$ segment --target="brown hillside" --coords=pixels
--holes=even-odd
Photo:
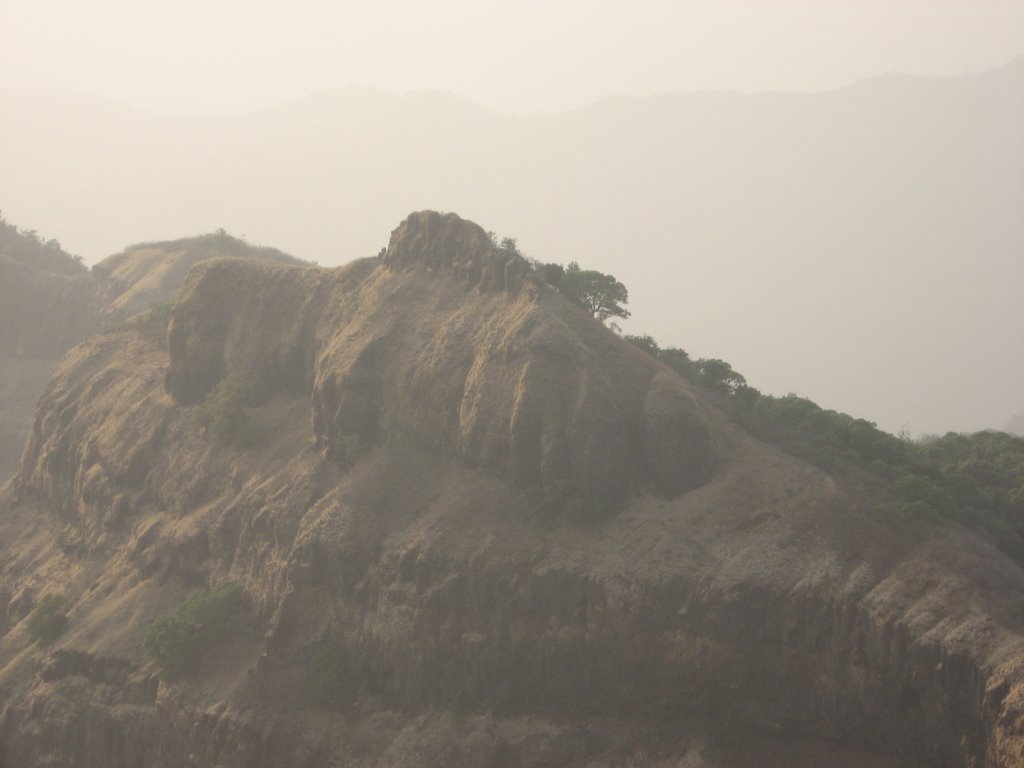
[[[45,393],[20,473],[0,500],[0,764],[192,766],[773,766],[1017,766],[1024,757],[1024,650],[1016,605],[1024,574],[991,545],[959,529],[896,526],[875,516],[873,497],[743,434],[683,381],[533,279],[512,255],[493,249],[481,229],[452,215],[422,212],[400,224],[383,255],[331,271],[232,259],[201,262],[190,271],[173,313],[166,347],[132,327],[91,338],[68,353]],[[246,623],[182,678],[160,672],[140,649],[147,626],[186,597],[226,578],[241,587],[248,609]],[[248,381],[248,427],[220,443],[189,426],[190,416],[224,376]],[[66,595],[67,631],[49,648],[30,644],[26,618],[45,593]]]

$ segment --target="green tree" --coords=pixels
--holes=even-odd
[[[656,358],[660,358],[660,348],[655,339],[651,336],[646,334],[642,335],[631,335],[627,334],[623,338],[627,341],[636,346]]]
[[[631,313],[623,307],[628,301],[628,292],[624,285],[611,275],[592,270],[582,270],[577,262],[571,262],[566,268],[560,280],[559,289],[570,301],[585,309],[602,322],[611,317],[628,318]]]
[[[700,382],[710,389],[727,394],[732,394],[740,387],[746,385],[745,377],[733,369],[729,363],[720,359],[700,359],[695,362],[696,371]]]
[[[173,610],[158,617],[146,631],[143,641],[143,651],[169,676],[180,676],[194,672],[203,656],[217,644],[244,631],[247,614],[247,606],[241,588],[232,582],[221,582],[208,590],[194,595]]]
[[[686,351],[677,347],[661,348],[657,356],[662,362],[677,373],[685,378],[690,379],[694,377],[695,373],[695,365]]]
[[[190,415],[190,424],[193,429],[219,442],[226,443],[234,441],[242,437],[249,420],[249,413],[245,403],[248,387],[244,379],[237,374],[230,374],[219,382],[205,397],[201,404],[195,407]]]
[[[555,288],[559,288],[561,283],[562,278],[565,272],[565,268],[560,264],[556,263],[547,263],[536,261],[530,261],[531,269],[544,281]]]

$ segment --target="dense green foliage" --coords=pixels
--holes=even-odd
[[[1019,538],[1024,532],[1024,438],[993,430],[969,435],[950,433],[940,438],[919,443],[914,446],[915,457],[924,465],[940,469],[942,488],[951,498],[959,515],[975,519],[1004,538],[1012,529]],[[1024,555],[1024,545],[1018,544],[1017,553]]]
[[[691,359],[688,353],[681,349],[673,347],[662,349],[650,335],[627,335],[623,338],[658,359],[684,377],[713,391],[728,395],[734,395],[748,389],[745,377],[732,369],[731,364],[719,359]]]
[[[856,466],[890,478],[899,474],[907,465],[909,443],[876,428],[873,423],[821,408],[810,400],[793,395],[778,397],[762,394],[751,388],[740,390],[746,399],[733,403],[733,412],[741,423],[756,434],[826,469],[835,470]]]
[[[61,594],[47,594],[39,602],[30,614],[27,620],[27,630],[31,638],[42,645],[49,645],[61,636],[67,628],[67,617],[63,610],[67,599]]]
[[[628,289],[612,275],[593,270],[582,269],[577,262],[571,262],[565,267],[559,264],[530,261],[531,268],[535,275],[556,289],[571,302],[584,309],[603,322],[613,317],[628,318],[631,313],[624,307],[628,302]]]
[[[245,402],[248,391],[248,387],[243,378],[236,374],[230,374],[222,379],[215,387],[208,392],[201,403],[195,407],[190,415],[190,424],[193,429],[220,443],[229,443],[241,440],[246,436],[246,431],[249,421],[249,412]]]
[[[1010,555],[1024,559],[1024,439],[999,432],[982,432],[971,435],[950,433],[944,437],[916,442],[884,432],[873,423],[821,407],[808,399],[792,395],[777,397],[760,393],[724,360],[691,359],[685,351],[675,348],[662,349],[650,336],[628,336],[624,338],[644,350],[693,383],[715,394],[723,408],[752,433],[834,474],[858,471],[875,475],[891,497],[879,509],[899,519],[950,520],[988,531]]]
[[[1024,560],[1024,439],[1003,433],[949,434],[940,438],[915,442],[883,432],[872,422],[822,408],[808,399],[791,394],[783,397],[768,396],[748,384],[744,376],[722,359],[692,359],[684,349],[661,347],[651,335],[625,335],[625,339],[712,395],[735,420],[755,435],[834,474],[862,472],[875,477],[890,497],[878,509],[899,519],[951,520],[990,532],[1006,552]],[[628,317],[626,288],[612,276],[581,268],[574,262],[567,266],[530,260],[531,269],[536,276],[603,321],[611,317]],[[558,494],[535,489],[524,494],[523,505],[541,519],[564,517],[564,509],[575,510],[579,503],[568,503]],[[516,240],[505,237],[499,247],[519,254]]]
[[[44,239],[34,230],[21,230],[5,221],[0,214],[0,254],[21,262],[49,272],[72,276],[86,273],[88,269],[83,265],[81,257],[71,255],[64,251],[56,239]]]
[[[628,303],[628,292],[624,285],[611,275],[592,270],[582,270],[577,262],[570,262],[565,269],[558,283],[558,290],[572,302],[585,309],[602,322],[611,317],[627,318],[631,315],[624,305]]]
[[[225,640],[244,632],[247,609],[241,589],[235,583],[223,582],[208,590],[192,596],[174,610],[161,616],[150,625],[143,638],[143,650],[163,672],[171,676],[187,675],[195,672],[203,656],[210,650]]]
[[[858,468],[880,477],[886,484],[893,499],[880,508],[903,519],[950,520],[989,531],[1008,554],[1024,558],[1024,439],[992,430],[971,435],[952,433],[938,439],[914,442],[888,434],[867,421],[823,409],[808,400],[792,396],[777,398],[759,394],[753,405],[738,409],[738,420],[760,436],[780,444],[788,450],[832,472]]]
[[[661,347],[651,335],[625,335],[625,339],[717,398],[724,409],[750,432],[834,474],[855,471],[875,475],[890,497],[879,509],[900,519],[951,520],[989,531],[1006,551],[1024,560],[1024,439],[1003,433],[985,432],[970,435],[950,434],[938,439],[917,442],[887,434],[871,422],[822,408],[806,398],[790,395],[779,397],[764,394],[748,384],[744,376],[722,359],[692,359],[684,349]],[[628,299],[626,288],[609,275],[582,269],[574,262],[568,265],[530,261],[534,274],[601,320],[630,315],[623,307]],[[535,491],[524,496],[524,505],[542,517],[555,516],[565,503],[555,495]],[[505,237],[500,247],[519,253],[515,239]]]
[[[628,302],[628,289],[612,275],[593,270],[583,270],[575,260],[566,266],[555,263],[548,263],[526,259],[534,275],[557,290],[571,302],[584,309],[603,322],[613,317],[627,319],[631,314],[625,307]],[[499,241],[494,232],[488,232],[491,241],[498,248],[522,256],[516,238],[504,237]]]

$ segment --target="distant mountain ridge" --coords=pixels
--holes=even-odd
[[[1002,426],[1004,414],[1018,408],[1024,353],[1017,329],[1023,327],[1024,184],[1024,58],[990,72],[954,78],[888,76],[818,93],[697,93],[608,100],[566,113],[522,117],[502,115],[445,94],[325,93],[243,116],[171,119],[83,100],[0,93],[0,197],[13,215],[59,227],[59,239],[93,258],[131,240],[224,227],[326,264],[377,250],[382,232],[412,209],[457,210],[516,238],[527,255],[581,263],[614,274],[631,289],[632,327],[697,353],[721,355],[768,393],[798,391],[830,408],[871,416],[889,431],[946,433]]]

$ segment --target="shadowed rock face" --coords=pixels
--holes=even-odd
[[[683,382],[544,286],[528,278],[528,264],[517,255],[495,248],[481,227],[452,215],[423,212],[411,215],[394,232],[383,256],[334,271],[311,271],[225,261],[205,263],[190,274],[169,333],[168,389],[180,402],[195,403],[227,372],[240,373],[253,384],[252,401],[259,404],[279,394],[312,397],[315,440],[332,456],[355,441],[364,450],[381,441],[403,436],[461,459],[470,466],[498,470],[521,486],[606,509],[621,508],[633,494],[649,491],[671,497],[700,486],[712,476],[722,448],[712,438],[711,417]]]
[[[450,215],[417,213],[398,226],[384,255],[331,271],[221,258],[193,266],[176,304],[166,346],[130,326],[94,337],[70,350],[46,389],[19,475],[0,501],[0,765],[256,767],[325,765],[508,768],[572,765],[771,767],[1019,766],[1024,756],[1024,646],[1016,604],[1024,589],[1024,573],[986,541],[955,527],[919,528],[878,518],[872,489],[836,479],[743,434],[676,376],[529,276],[513,255],[495,251],[479,228]],[[249,626],[186,679],[164,680],[139,649],[147,625],[196,590],[227,578],[241,587],[251,610]],[[227,373],[248,378],[253,439],[223,445],[189,429],[190,409]],[[30,645],[24,618],[48,591],[67,596],[68,630],[50,649]],[[310,692],[324,650],[331,654],[338,710],[317,707]],[[534,509],[536,491],[557,501]]]

